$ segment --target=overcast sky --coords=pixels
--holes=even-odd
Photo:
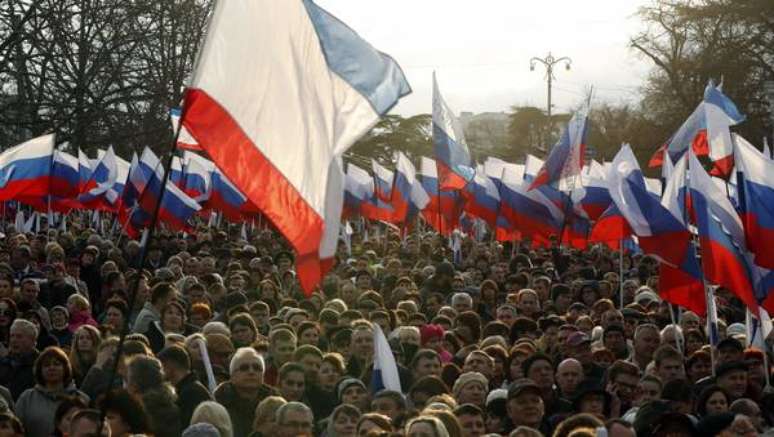
[[[544,57],[550,50],[556,56],[572,57],[572,69],[566,72],[563,65],[555,72],[553,99],[556,113],[578,104],[589,84],[595,87],[595,100],[621,101],[636,98],[637,90],[651,65],[627,47],[628,39],[642,27],[634,12],[647,0],[596,0],[589,2],[565,0],[407,0],[375,1],[371,0],[316,0],[320,5],[344,21],[378,49],[393,56],[403,68],[414,91],[392,111],[404,115],[431,112],[431,73],[436,70],[441,92],[455,111],[505,111],[512,105],[528,104],[546,108],[545,70],[539,66],[530,73],[529,62],[532,56]]]

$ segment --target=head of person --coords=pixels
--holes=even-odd
[[[90,409],[83,409],[85,410],[80,410],[72,417],[70,428],[69,437],[111,437],[111,432],[109,423],[106,420],[103,424],[101,420],[101,415],[98,410]],[[99,427],[101,423],[103,427]]]
[[[744,361],[744,347],[740,341],[734,338],[729,337],[724,339],[717,344],[717,364],[720,365],[724,363],[736,361]]]
[[[400,392],[389,390],[381,390],[374,395],[371,401],[371,406],[370,411],[391,418],[397,418],[402,416],[405,412],[407,407],[405,398]]]
[[[159,310],[163,308],[177,296],[177,289],[172,283],[166,282],[160,282],[153,286],[150,293],[150,303]]]
[[[737,415],[743,415],[749,418],[753,425],[759,433],[763,433],[766,424],[762,414],[761,406],[753,400],[745,398],[735,400],[729,407],[729,411]]]
[[[748,387],[748,372],[746,363],[742,361],[732,361],[718,365],[715,372],[717,385],[725,390],[729,395],[732,401],[744,397]]]
[[[106,419],[110,426],[112,434],[119,436],[144,433],[150,432],[147,415],[140,400],[133,396],[127,391],[123,389],[115,389],[110,394],[109,403],[106,396],[102,398],[98,404],[101,408],[106,410]]]
[[[634,338],[634,348],[635,356],[645,361],[650,361],[653,357],[653,355],[661,343],[661,339],[657,325],[649,324],[642,324],[636,327]]]
[[[557,385],[563,396],[568,397],[574,396],[577,386],[584,379],[584,374],[582,364],[577,360],[573,358],[567,358],[560,363],[557,367],[555,379]]]
[[[269,396],[261,401],[256,407],[255,412],[255,418],[253,424],[253,431],[262,433],[262,435],[272,435],[276,430],[276,413],[279,408],[288,402],[280,396]]]
[[[750,418],[742,414],[736,414],[732,412],[727,412],[705,416],[697,425],[697,435],[706,436],[757,436],[758,432]]]
[[[486,433],[485,416],[484,411],[478,406],[467,403],[461,405],[454,409],[454,414],[459,422],[462,429],[462,437],[478,437],[483,435]]]
[[[355,406],[348,404],[341,404],[332,411],[328,425],[328,435],[346,437],[353,437],[356,435],[358,422],[361,416],[361,411]]]
[[[0,435],[11,437],[24,437],[25,435],[24,428],[22,422],[14,415],[9,411],[0,413]]]
[[[354,378],[345,378],[338,382],[336,390],[337,392],[338,398],[342,404],[350,404],[357,407],[362,411],[367,411],[371,400],[365,385],[361,380]]]
[[[127,390],[132,394],[136,396],[140,396],[151,390],[157,389],[165,385],[165,377],[163,371],[163,367],[160,361],[153,357],[142,355],[137,355],[132,357],[127,366]]]
[[[312,410],[303,403],[293,401],[285,404],[279,407],[276,412],[277,434],[278,437],[311,437],[313,434],[314,416]]]
[[[67,354],[60,347],[50,346],[42,351],[38,356],[34,364],[34,374],[36,383],[41,386],[59,388],[66,387],[72,380],[72,368]]]
[[[305,382],[305,369],[299,362],[286,362],[279,370],[278,388],[283,397],[289,401],[302,401],[306,387]]]
[[[296,349],[297,345],[297,337],[290,329],[284,328],[280,328],[272,331],[269,335],[269,354],[271,358],[273,366],[277,368],[281,367],[283,364],[291,360]]]
[[[38,327],[34,323],[24,319],[15,319],[11,326],[9,334],[9,353],[13,355],[23,355],[32,353],[37,342],[38,332]]]
[[[405,427],[405,437],[449,437],[449,433],[445,425],[439,418],[432,415],[420,415],[408,421]]]
[[[454,397],[458,404],[472,404],[482,409],[485,405],[486,397],[488,390],[488,380],[484,375],[478,372],[467,372],[462,374],[454,383],[453,390]]]
[[[191,418],[191,425],[202,423],[210,424],[216,428],[220,437],[233,437],[233,425],[228,411],[225,407],[218,403],[213,401],[206,401],[199,404],[195,409]]]
[[[696,404],[696,412],[699,417],[702,417],[713,414],[718,414],[727,412],[731,403],[728,393],[722,388],[716,385],[710,385],[702,390],[697,399]]]
[[[514,427],[525,425],[534,428],[539,428],[545,413],[545,406],[541,394],[541,388],[531,380],[526,378],[520,380],[514,381],[508,389],[507,406],[507,413]]]
[[[657,349],[654,355],[655,370],[658,377],[665,383],[675,379],[681,379],[685,378],[685,369],[683,355],[672,345],[665,343]]]
[[[640,379],[640,370],[636,365],[630,362],[621,360],[617,360],[608,368],[606,377],[608,390],[618,396],[619,399],[628,405],[633,403],[637,394],[638,386]]]
[[[263,384],[265,368],[265,364],[262,356],[257,353],[254,348],[244,347],[238,349],[232,357],[229,366],[230,381],[239,393],[244,397],[250,397],[245,395],[255,391]]]

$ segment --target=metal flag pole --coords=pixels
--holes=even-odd
[[[166,164],[163,168],[163,176],[159,194],[156,201],[150,223],[149,228],[146,227],[147,237],[141,247],[138,263],[141,270],[144,264],[148,251],[158,220],[160,209],[166,189],[166,185],[169,179],[171,166],[174,155],[177,148],[177,144],[187,109],[184,105],[180,120],[174,133],[170,150]],[[126,337],[129,330],[129,318],[125,319],[123,328],[119,334],[119,340],[116,349],[116,358],[113,363],[107,378],[107,390],[104,404],[100,412],[100,430],[104,426],[107,410],[109,408],[112,398],[111,394],[114,381],[117,373],[118,367],[124,348]],[[129,295],[128,308],[135,308],[140,279],[140,274],[131,285],[131,290]],[[142,200],[142,196],[146,195],[147,190],[145,190],[140,195],[138,203]]]
[[[623,264],[624,240],[620,238],[619,243],[619,307],[622,311],[624,307],[624,289],[623,285],[624,281],[624,266]]]

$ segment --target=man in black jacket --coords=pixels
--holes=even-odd
[[[190,356],[184,348],[176,345],[172,345],[160,351],[158,357],[164,368],[164,372],[167,378],[175,387],[178,397],[177,401],[181,416],[181,423],[188,424],[196,407],[201,403],[213,399],[206,387],[197,380],[196,376],[191,370]]]

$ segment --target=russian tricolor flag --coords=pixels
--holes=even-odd
[[[367,171],[350,162],[347,165],[347,172],[345,178],[344,205],[343,212],[343,217],[349,217],[361,215],[361,208],[364,203],[369,202],[373,195],[374,187],[374,180]]]
[[[221,211],[226,218],[233,222],[240,222],[243,218],[243,212],[248,198],[218,169],[214,169],[211,175],[212,188],[210,196],[207,203],[207,207],[216,210]]]
[[[374,159],[371,160],[374,180],[375,196],[385,202],[391,203],[393,187],[395,176],[393,172],[380,164]]]
[[[231,0],[216,4],[191,85],[186,94],[182,123],[222,171],[276,227],[299,253],[296,259],[298,277],[304,290],[310,293],[332,261],[336,249],[343,201],[344,179],[341,156],[410,90],[404,74],[390,57],[377,51],[343,23],[311,1]]]
[[[695,155],[688,153],[688,170],[691,212],[693,213],[701,247],[702,266],[706,279],[711,282],[725,287],[742,300],[752,312],[757,313],[758,303],[754,294],[751,276],[745,257],[747,252],[743,225],[735,209],[724,193],[716,185],[705,171]]]
[[[461,124],[441,95],[436,80],[435,73],[433,73],[433,99],[432,128],[434,152],[438,168],[437,170],[440,190],[461,190],[474,176],[474,170],[471,164],[471,156],[466,142]]]
[[[581,174],[581,186],[576,188],[571,195],[573,204],[581,215],[586,217],[590,220],[597,220],[609,207],[612,202],[605,180],[605,172],[602,166],[595,161],[592,161],[589,166],[584,168],[584,170]]]
[[[415,167],[408,158],[401,152],[399,152],[397,162],[395,176],[395,182],[392,200],[392,206],[394,210],[394,223],[404,223],[414,215],[425,208],[430,201],[429,197],[421,185],[417,181]]]
[[[211,194],[212,186],[211,176],[215,167],[212,161],[192,152],[184,151],[183,160],[185,162],[183,184],[182,188],[185,193],[198,202],[203,202],[207,200]]]
[[[32,139],[11,148],[0,154],[0,200],[7,201],[22,197],[41,197],[49,195],[49,190],[55,139],[54,135],[50,134]]]
[[[561,137],[551,150],[548,157],[529,187],[530,191],[543,185],[548,185],[579,174],[583,165],[586,138],[588,131],[588,119],[586,110],[575,113],[565,129]]]
[[[130,234],[136,236],[140,228],[150,226],[154,210],[160,200],[159,220],[167,224],[173,229],[182,231],[188,228],[187,222],[201,207],[176,186],[168,181],[164,185],[164,168],[152,150],[146,147],[139,159],[134,159],[130,171],[129,184],[131,188],[127,189],[123,199],[126,203],[124,207],[129,208],[127,228]]]
[[[753,253],[755,264],[768,269],[774,269],[774,213],[774,162],[768,158],[740,136],[734,134],[735,150],[734,158],[736,166],[738,201],[738,209],[745,229],[746,243],[749,250]]]
[[[57,150],[54,153],[52,170],[51,175],[51,195],[59,198],[68,199],[75,198],[79,193],[79,163],[77,158],[63,151]]]
[[[474,178],[465,188],[462,192],[466,202],[464,207],[466,212],[475,217],[482,219],[493,229],[496,227],[497,218],[499,214],[500,198],[499,191],[493,180],[488,177],[483,166],[478,166]]]
[[[438,175],[438,168],[435,161],[426,157],[422,157],[420,168],[421,184],[429,198],[429,201],[421,214],[425,221],[438,232],[444,235],[450,235],[452,231],[456,228],[459,221],[459,217],[462,212],[462,203],[459,195],[457,191],[445,190],[439,190]]]
[[[524,165],[512,164],[496,158],[488,157],[484,164],[484,172],[490,178],[497,188],[499,197],[502,203],[505,188],[503,182],[503,177],[506,167],[512,167],[511,173],[515,175],[515,180],[523,180],[523,177],[525,169]],[[514,223],[511,223],[507,217],[503,214],[503,210],[498,204],[498,211],[497,220],[494,229],[496,241],[508,241],[520,239],[521,235]]]

